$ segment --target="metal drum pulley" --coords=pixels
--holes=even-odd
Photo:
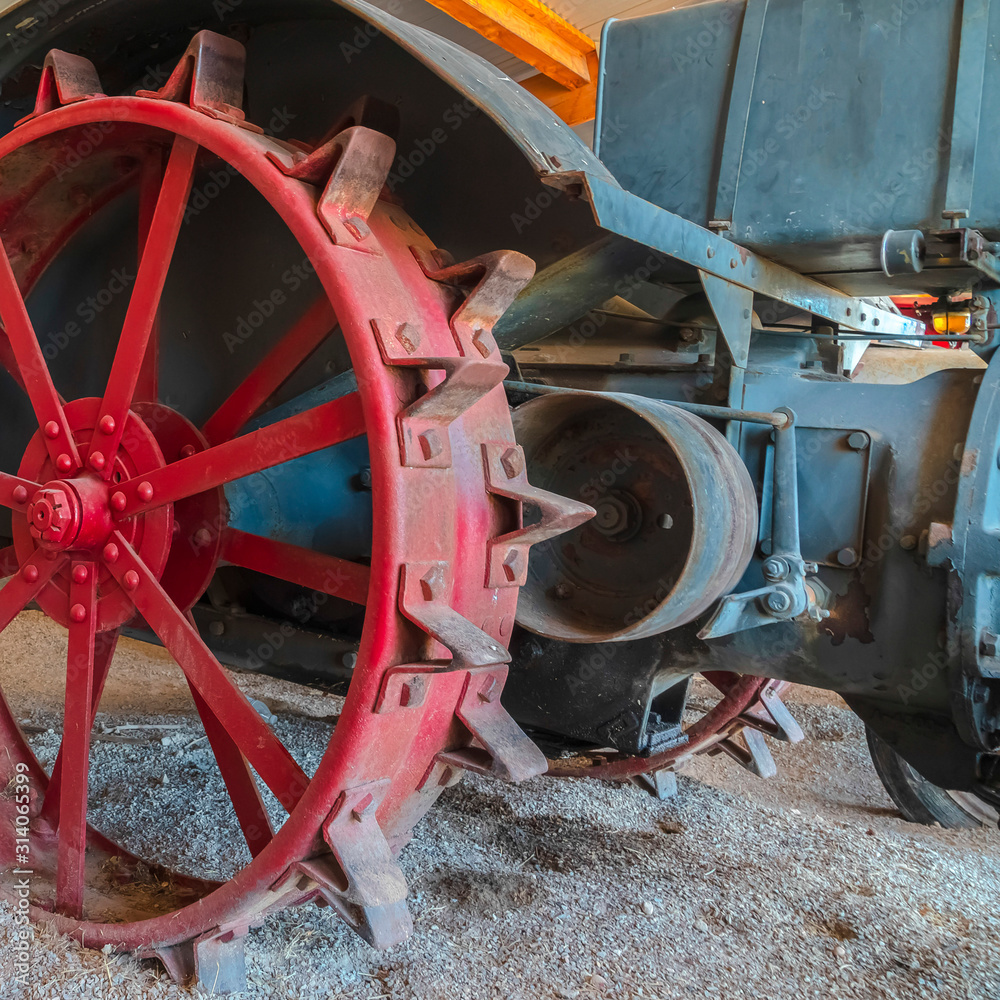
[[[550,638],[587,643],[648,637],[695,620],[739,581],[751,558],[758,525],[757,501],[752,481],[737,452],[712,425],[678,407],[633,395],[564,391],[542,394],[514,410],[515,432],[525,451],[530,477],[542,487],[589,504],[597,510],[595,518],[549,543],[545,558],[534,558],[520,596],[517,621],[527,629]]]

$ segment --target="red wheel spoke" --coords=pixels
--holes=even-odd
[[[213,443],[229,440],[256,414],[263,405],[300,366],[336,327],[336,316],[328,300],[324,296],[286,333],[275,347],[270,351],[204,425],[203,432],[208,440]]]
[[[15,548],[12,545],[0,550],[0,579],[5,579],[17,573],[19,569],[19,563]]]
[[[0,472],[0,506],[6,507],[19,512],[25,512],[28,502],[32,496],[40,487],[37,483]]]
[[[197,494],[249,475],[364,434],[366,430],[359,393],[355,392],[270,425],[124,483],[118,488],[126,500],[119,511],[116,505],[116,516],[122,518]]]
[[[59,397],[52,380],[6,252],[0,244],[0,314],[22,383],[28,395],[39,426],[44,429],[43,439],[52,461],[64,475],[80,468],[80,456],[71,432]]]
[[[50,559],[37,552],[32,559],[21,567],[20,571],[9,580],[0,591],[0,631],[6,628],[10,623],[43,588],[64,564],[66,560],[65,555]]]
[[[147,159],[143,166],[140,180],[139,207],[138,256],[142,259],[147,244],[164,179],[162,156],[157,153]],[[157,310],[152,326],[136,385],[134,396],[136,400],[155,402],[158,398],[159,340],[160,318]]]
[[[149,345],[167,275],[175,249],[190,191],[199,147],[190,140],[178,138],[174,143],[139,266],[135,284],[100,412],[101,416],[92,441],[89,462],[107,477],[111,475],[114,463],[108,460],[119,447],[128,411],[132,403]]]
[[[191,686],[197,691],[216,719],[283,806],[290,813],[308,786],[308,779],[286,748],[217,661],[187,617],[179,610],[120,533],[113,535],[119,556],[107,566],[120,584],[129,592],[138,610],[178,663]]]
[[[96,635],[95,640],[93,679],[91,690],[90,723],[92,728],[116,647],[119,635],[118,629]],[[63,759],[65,738],[57,755],[46,790],[44,800],[39,815],[40,819],[52,826],[59,813],[63,767]]]
[[[254,858],[267,846],[273,836],[273,831],[256,781],[246,759],[237,745],[194,686],[189,684],[191,693],[250,851]]]
[[[58,867],[56,890],[56,907],[64,915],[79,919],[83,914],[90,742],[92,723],[92,700],[94,681],[96,625],[96,566],[88,562],[74,562],[69,594],[70,615],[64,719],[62,780],[59,792]]]
[[[233,529],[223,532],[221,558],[236,566],[262,573],[361,605],[366,604],[370,574],[370,567],[308,549]]]

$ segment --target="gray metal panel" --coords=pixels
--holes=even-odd
[[[994,233],[1000,225],[1000,137],[991,126],[1000,112],[1000,3],[974,0],[925,0],[902,7],[897,0],[771,0],[766,12],[745,137],[732,232],[736,241],[794,264],[797,248],[826,242],[824,270],[841,269],[837,245],[894,229],[941,229],[949,173],[953,117],[957,121],[955,191],[959,193],[974,152],[976,168],[968,224]],[[631,21],[617,21],[608,28],[603,55],[601,156],[626,189],[702,225],[709,223],[716,198],[736,179],[718,175],[727,119],[745,3],[720,0]],[[983,26],[967,35],[959,107],[954,102],[963,16]],[[643,135],[642,142],[609,142],[612,126],[623,134]],[[977,89],[978,59],[984,50],[983,85]]]

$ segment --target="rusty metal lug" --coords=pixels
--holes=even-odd
[[[507,675],[507,666],[495,666],[470,670],[456,712],[457,717],[469,731],[478,745],[439,753],[436,759],[444,764],[517,783],[546,772],[548,763],[543,753],[524,733],[502,706],[500,697]]]
[[[452,666],[456,668],[472,668],[510,662],[510,653],[488,634],[452,608],[449,603],[452,587],[448,564],[442,563],[411,563],[403,566],[400,587],[400,607],[404,615],[448,649],[453,655]]]
[[[522,527],[492,540],[489,545],[486,585],[490,588],[523,586],[527,580],[528,558],[531,546],[546,541],[578,526],[594,516],[595,510],[587,505],[532,486],[528,481],[523,450],[517,445],[500,442],[487,442],[482,445],[483,458],[487,487],[490,493],[508,498],[537,508],[541,514],[539,520],[527,527]]]
[[[244,46],[235,40],[204,29],[195,35],[166,83],[157,91],[138,90],[137,96],[186,104],[193,109],[216,119],[229,122],[261,135],[264,129],[246,122],[242,106],[246,59]]]
[[[45,58],[33,113],[15,123],[19,126],[59,107],[103,96],[101,82],[94,64],[86,58],[59,50],[51,50]]]

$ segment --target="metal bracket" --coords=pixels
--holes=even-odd
[[[510,653],[487,633],[478,627],[450,606],[451,582],[448,562],[406,563],[402,568],[400,587],[400,607],[403,614],[452,652],[452,668],[472,668],[506,663],[510,661]]]
[[[766,778],[774,777],[777,772],[776,765],[761,733],[751,728],[743,730],[740,735],[745,745],[741,746],[736,737],[732,735],[717,744],[709,754],[724,753],[735,760],[752,773],[759,777]]]
[[[829,616],[815,601],[815,592],[806,587],[805,578],[817,571],[816,565],[802,560],[799,533],[798,494],[798,476],[795,439],[795,416],[788,408],[780,408],[774,412],[785,414],[789,418],[783,426],[775,428],[772,522],[772,553],[764,563],[764,575],[769,581],[767,586],[752,591],[727,595],[720,600],[713,614],[697,636],[702,639],[716,638],[752,628],[793,619],[805,613],[813,618]]]
[[[215,119],[229,122],[261,135],[264,129],[246,121],[242,105],[247,50],[237,41],[204,29],[195,35],[166,83],[157,91],[138,91],[136,96],[187,104],[193,109]]]
[[[748,360],[752,326],[753,304],[753,292],[749,289],[713,275],[703,270],[699,270],[699,277],[729,354],[731,362],[728,381],[727,402],[731,407],[739,407],[742,403],[744,378]],[[739,423],[729,422],[727,436],[735,446],[738,442],[743,429]]]
[[[49,52],[44,60],[41,79],[39,83],[34,111],[16,123],[15,128],[59,107],[95,98],[104,97],[101,82],[93,63],[85,58],[55,49]]]
[[[732,225],[745,145],[752,93],[756,76],[765,17],[769,0],[747,0],[740,32],[737,55],[731,83],[726,125],[720,157],[714,211],[708,226],[713,229],[729,229]]]
[[[740,716],[740,721],[751,728],[784,742],[795,743],[803,741],[806,736],[780,697],[778,690],[784,683],[780,681],[771,681],[762,689],[757,701],[746,709]]]
[[[501,704],[500,697],[509,669],[502,665],[470,670],[456,712],[457,717],[469,731],[479,746],[439,753],[436,760],[459,768],[493,776],[505,781],[518,782],[545,773],[549,765],[543,753],[525,734]]]
[[[502,251],[478,257],[461,264],[444,266],[421,249],[410,248],[428,279],[447,284],[474,284],[472,290],[451,317],[450,326],[457,350],[454,355],[443,356],[430,350],[419,327],[412,323],[392,324],[373,319],[372,326],[385,363],[445,371],[446,378],[401,413],[397,417],[403,465],[416,468],[451,468],[450,424],[501,383],[508,373],[492,334],[493,326],[534,273],[534,263],[514,251]]]
[[[526,584],[530,547],[570,530],[594,516],[595,511],[589,506],[531,486],[527,478],[523,448],[512,443],[488,442],[481,445],[488,492],[536,507],[540,510],[540,520],[528,527],[522,527],[489,541],[486,586],[490,588],[519,587]]]
[[[971,213],[986,58],[990,36],[989,27],[990,0],[962,0],[962,15],[951,127],[949,162],[943,216],[957,226],[960,220],[969,218]]]

